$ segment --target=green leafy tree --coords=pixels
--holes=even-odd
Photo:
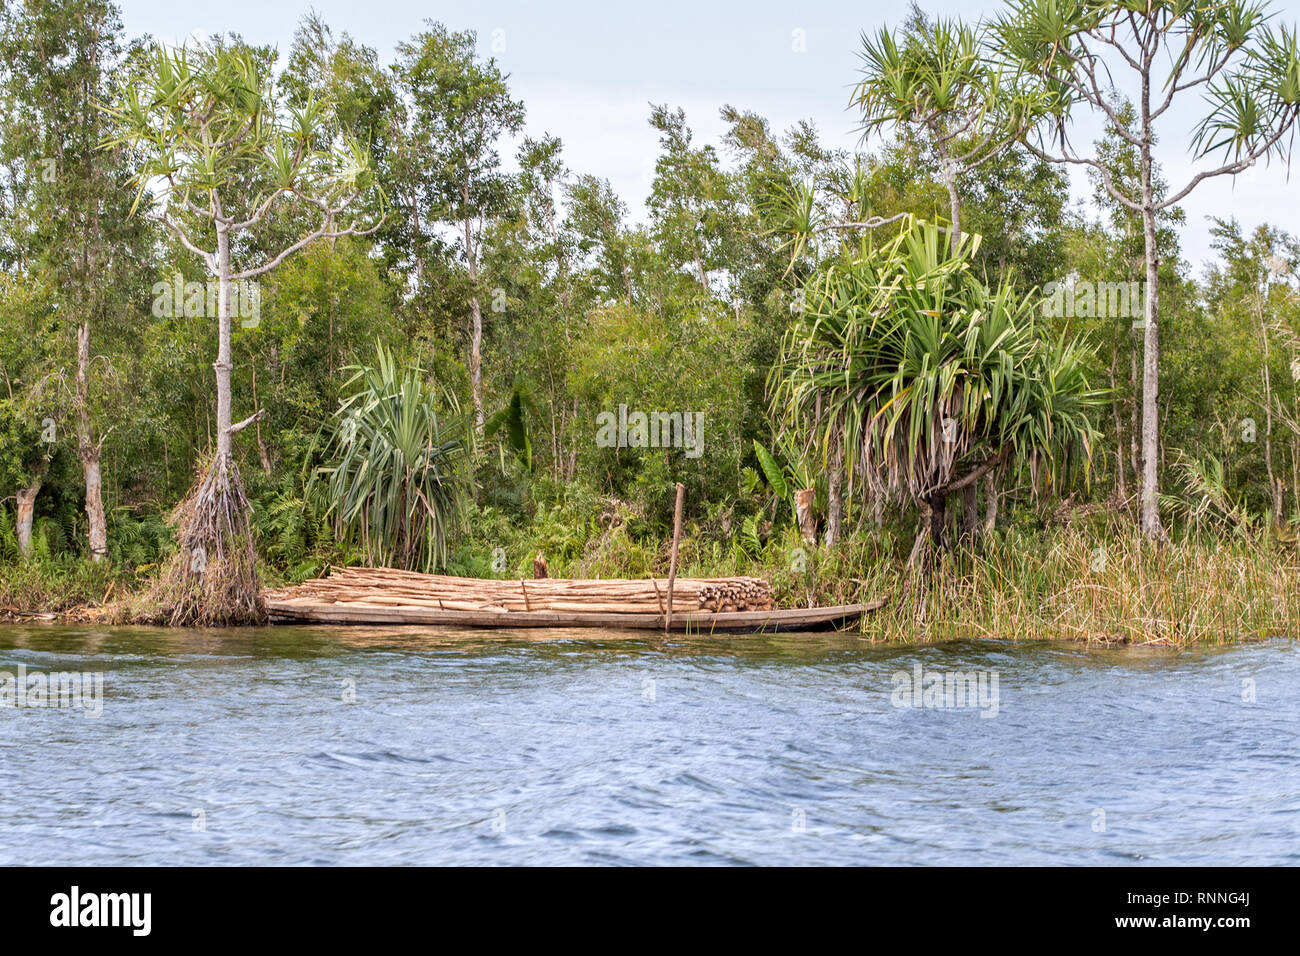
[[[0,270],[0,302],[4,303],[0,320],[5,334],[0,335],[0,370],[3,374],[3,388],[0,392],[0,500],[14,502],[14,529],[18,553],[24,557],[32,553],[32,530],[38,495],[44,486],[59,445],[61,423],[56,417],[55,404],[42,384],[50,379],[46,353],[51,330],[58,326],[46,287],[23,273],[15,275]]]
[[[1262,226],[1245,236],[1235,219],[1215,218],[1212,229],[1215,249],[1222,255],[1222,264],[1212,269],[1206,285],[1210,315],[1221,319],[1225,327],[1215,338],[1216,350],[1234,362],[1221,370],[1223,404],[1235,410],[1238,427],[1231,438],[1241,439],[1243,427],[1254,441],[1234,441],[1221,451],[1226,456],[1236,450],[1243,466],[1238,476],[1252,500],[1265,503],[1279,528],[1286,517],[1285,486],[1295,486],[1298,473],[1297,452],[1297,405],[1300,395],[1300,307],[1289,281],[1300,259],[1300,242],[1275,227]],[[1284,472],[1282,448],[1290,451],[1291,468]],[[1263,475],[1257,470],[1262,456]],[[1251,424],[1258,435],[1249,434]],[[1210,383],[1199,383],[1204,390]]]
[[[0,97],[3,148],[23,182],[15,185],[15,204],[21,199],[28,224],[10,238],[24,247],[20,261],[44,276],[60,320],[52,349],[74,356],[74,382],[69,391],[78,455],[83,475],[88,551],[95,562],[108,556],[107,526],[102,489],[102,451],[110,430],[103,423],[114,391],[113,360],[92,338],[106,333],[121,345],[141,319],[141,288],[147,284],[148,248],[154,238],[146,223],[128,216],[131,194],[125,187],[130,157],[123,148],[100,149],[106,125],[98,104],[109,95],[110,79],[122,63],[121,26],[115,5],[101,0],[27,0],[6,6],[0,17]]]
[[[736,201],[731,182],[713,146],[694,147],[683,109],[672,111],[665,105],[653,105],[649,123],[660,133],[661,151],[655,166],[655,176],[647,204],[651,218],[651,234],[662,256],[676,268],[691,267],[706,295],[712,293],[710,274],[726,263],[736,236]]]
[[[582,328],[593,297],[589,286],[579,280],[582,266],[579,240],[558,205],[569,178],[559,139],[547,136],[537,139],[525,137],[517,153],[520,172],[515,181],[510,215],[502,216],[490,233],[484,273],[494,288],[495,327],[490,337],[496,368],[511,372],[496,391],[507,395],[507,405],[489,419],[485,437],[500,436],[531,468],[540,464],[556,482],[571,479],[575,460],[569,434],[575,411],[564,371],[572,364],[571,349]],[[535,424],[545,429],[545,440],[538,434],[535,450],[531,436],[519,432]]]
[[[463,240],[462,250],[469,283],[470,363],[471,393],[477,430],[481,433],[485,422],[482,363],[483,317],[478,281],[484,223],[504,210],[508,201],[508,178],[501,172],[497,144],[502,136],[516,132],[523,124],[524,106],[509,95],[507,78],[492,59],[480,60],[475,52],[475,33],[449,31],[441,24],[428,20],[426,30],[398,46],[399,59],[394,68],[401,91],[410,101],[407,160],[414,172],[410,212],[432,221],[456,224]]]
[[[627,209],[608,181],[589,174],[579,176],[565,186],[566,212],[566,226],[575,237],[576,253],[584,267],[577,281],[587,284],[592,295],[607,303],[620,300],[630,307],[634,294],[634,242],[626,226]]]

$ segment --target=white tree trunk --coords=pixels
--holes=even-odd
[[[950,243],[951,249],[956,252],[962,235],[960,203],[954,171],[946,160],[944,172],[949,195],[951,224]]]
[[[1158,471],[1159,457],[1158,378],[1159,360],[1158,305],[1159,300],[1158,275],[1159,259],[1152,150],[1154,139],[1150,105],[1151,81],[1149,69],[1142,77],[1140,167],[1146,274],[1145,319],[1142,373],[1142,419],[1141,426],[1142,478],[1140,498],[1140,529],[1152,541],[1163,541],[1166,537],[1158,512]]]
[[[216,452],[218,458],[232,456],[232,435],[230,430],[232,421],[231,370],[231,323],[230,308],[232,283],[229,244],[229,232],[226,227],[217,225],[218,307],[219,337],[218,357],[214,367],[216,374],[217,400],[217,419]]]
[[[1146,292],[1144,342],[1142,369],[1142,402],[1141,447],[1142,481],[1140,503],[1140,526],[1143,533],[1152,540],[1164,540],[1165,532],[1160,521],[1158,509],[1158,447],[1159,439],[1158,394],[1159,341],[1158,332],[1158,252],[1154,210],[1149,203],[1143,213],[1146,253],[1147,288]],[[1144,185],[1144,192],[1150,193],[1149,185]]]
[[[477,260],[472,228],[472,218],[469,213],[470,184],[467,176],[461,185],[461,195],[466,211],[464,225],[466,259],[471,290],[471,351],[470,362],[471,390],[474,409],[476,430],[481,437],[485,426],[485,418],[482,385],[482,317],[477,285]]]
[[[89,346],[90,326],[88,321],[84,321],[77,327],[77,357],[76,390],[78,451],[83,473],[85,489],[85,509],[88,520],[88,540],[90,555],[94,562],[102,561],[108,554],[106,520],[102,497],[102,477],[99,444],[94,441],[89,418],[89,376],[90,354]]]

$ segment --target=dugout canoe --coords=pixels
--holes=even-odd
[[[422,573],[392,568],[334,567],[321,577],[263,593],[271,623],[307,623],[388,625],[399,624],[499,628],[561,628],[578,627],[685,632],[806,630],[851,627],[862,615],[881,606],[883,602],[812,608],[776,608],[770,583],[757,577],[675,578],[670,587],[655,579],[486,579]]]
[[[268,596],[265,603],[271,621],[276,624],[409,625],[502,628],[539,628],[580,627],[664,631],[664,615],[657,613],[596,611],[523,611],[455,610],[412,606],[327,602],[315,599]],[[862,616],[885,605],[883,599],[864,604],[729,612],[674,611],[670,631],[695,633],[799,631],[841,629],[855,625]]]

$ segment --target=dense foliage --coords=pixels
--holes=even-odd
[[[724,140],[699,143],[681,109],[655,104],[647,117],[660,139],[643,222],[597,171],[570,171],[559,139],[524,135],[526,108],[473,34],[430,23],[397,51],[394,62],[309,15],[284,59],[233,34],[213,40],[281,117],[258,172],[211,173],[257,212],[273,194],[257,227],[231,240],[231,275],[275,259],[256,279],[256,315],[237,313],[229,331],[230,420],[247,424],[232,442],[264,578],[301,577],[335,561],[360,559],[486,575],[524,574],[540,549],[556,572],[645,574],[663,569],[675,481],[688,486],[688,565],[700,573],[766,564],[788,594],[812,597],[805,563],[848,561],[799,534],[793,491],[813,488],[813,525],[847,553],[904,566],[922,517],[938,538],[1035,534],[1076,514],[1108,514],[1107,529],[1134,526],[1145,467],[1141,444],[1144,332],[1133,316],[1100,308],[1084,287],[1145,282],[1149,257],[1142,215],[1114,198],[1139,180],[1166,200],[1160,169],[1124,131],[1135,115],[1125,102],[1092,153],[1096,206],[1070,207],[1065,173],[1027,139],[1032,96],[980,60],[991,33],[912,14],[907,30],[945,43],[926,48],[869,27],[865,77],[856,107],[874,138],[856,155],[826,145],[810,122],[777,133],[760,115],[723,105]],[[110,570],[130,584],[153,574],[175,546],[165,521],[222,444],[212,357],[224,354],[218,321],[159,303],[212,278],[178,232],[128,209],[140,189],[161,202],[173,140],[155,123],[148,142],[123,132],[133,114],[104,112],[98,104],[127,102],[143,73],[194,64],[132,42],[108,0],[29,0],[4,6],[0,38],[0,567],[70,567],[88,556],[86,448],[98,448]],[[1154,215],[1161,335],[1158,456],[1161,520],[1171,528],[1272,534],[1289,541],[1300,515],[1300,245],[1282,224],[1246,232],[1227,215],[1214,226],[1219,258],[1203,273],[1179,256],[1180,210],[1173,204]],[[345,211],[351,235],[293,182],[303,156],[366,180]],[[177,211],[207,243],[216,242],[201,161],[189,153]],[[105,221],[77,236],[85,255],[69,262],[65,216],[94,207]],[[1049,282],[1068,291],[1073,310],[1041,310]],[[941,509],[952,533],[935,524],[935,494],[960,492],[963,507]],[[855,563],[830,588],[838,598],[866,572]],[[85,363],[78,360],[80,325],[89,329]],[[136,102],[140,123],[161,107]],[[977,530],[974,486],[986,501]]]

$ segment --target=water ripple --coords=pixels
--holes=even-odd
[[[283,864],[968,864],[1293,864],[1300,859],[1300,780],[1296,742],[1300,721],[1300,653],[1290,640],[1205,650],[1103,649],[1048,643],[963,642],[897,649],[839,636],[578,640],[585,634],[465,634],[390,628],[181,631],[139,629],[18,627],[0,629],[0,671],[92,671],[103,676],[103,713],[0,707],[0,809],[8,829],[0,863]],[[894,692],[919,666],[924,674],[997,673],[997,717],[981,717],[980,708],[898,707]]]

